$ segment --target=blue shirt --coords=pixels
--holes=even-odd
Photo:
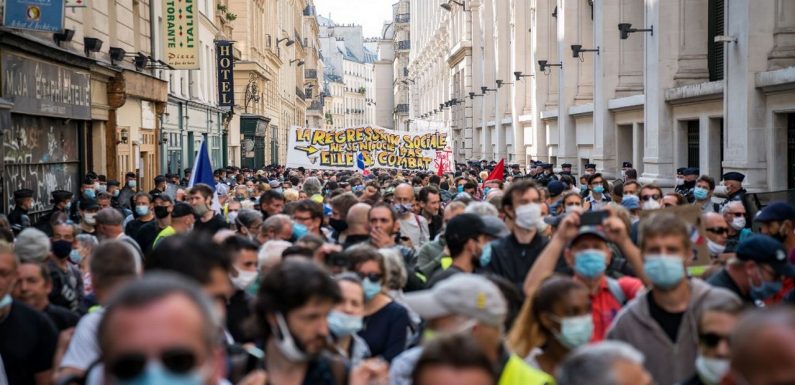
[[[364,328],[359,332],[359,336],[363,338],[369,347],[372,357],[380,356],[385,360],[391,362],[392,359],[405,350],[407,343],[410,321],[408,313],[406,309],[395,301],[392,301],[381,309],[371,315],[364,318]]]

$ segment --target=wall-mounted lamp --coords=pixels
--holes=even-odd
[[[84,37],[84,47],[85,55],[88,56],[93,52],[100,52],[103,42],[101,39],[88,37]]]
[[[483,95],[490,91],[495,92],[498,90],[496,89],[489,89],[488,87],[484,86],[482,86],[481,89]]]
[[[401,80],[401,83],[408,85],[409,83],[413,84],[417,84],[416,83],[414,80],[407,78],[403,80]]]
[[[654,33],[653,25],[649,28],[645,29],[641,29],[631,28],[632,24],[628,23],[621,23],[617,25],[620,32],[620,39],[625,40],[629,38],[629,34],[637,32],[650,32],[652,37]]]
[[[452,11],[452,5],[450,4],[455,4],[462,7],[465,11],[467,11],[466,7],[465,2],[461,2],[454,0],[446,0],[448,1],[443,1],[440,5],[443,9],[449,12]]]
[[[472,101],[474,98],[475,97],[481,97],[484,95],[477,94],[474,92],[469,92],[469,96]]]
[[[144,69],[146,66],[148,62],[149,58],[145,55],[141,53],[138,53],[134,58],[133,60],[136,70],[140,71]]]
[[[298,62],[297,66],[302,66],[306,63],[304,61],[299,59],[295,59],[290,61],[290,65],[292,65],[294,63]]]
[[[498,89],[502,87],[504,85],[511,85],[515,83],[510,82],[505,82],[502,80],[498,80],[500,79],[496,80],[497,87]]]
[[[123,61],[125,56],[126,56],[126,52],[123,48],[115,47],[110,47],[109,50],[109,54],[111,61],[111,65],[116,65],[116,61],[117,62]]]
[[[116,144],[123,144],[121,143],[127,144],[129,140],[129,132],[127,128],[122,128],[120,131],[119,135],[119,139]]]
[[[553,64],[549,64],[547,60],[539,60],[538,63],[541,71],[548,75],[549,73],[549,68],[547,67],[559,67],[562,69],[563,66],[562,63]]]
[[[598,47],[594,49],[584,49],[583,50],[582,45],[571,45],[572,55],[575,58],[580,58],[582,61],[583,57],[582,58],[581,53],[586,52],[596,52],[597,56],[599,54],[600,48]]]
[[[279,39],[276,41],[277,45],[278,46],[281,42],[286,40],[287,41],[286,45],[287,47],[292,46],[295,42],[296,41],[289,38],[281,38],[283,39]]]
[[[53,35],[53,39],[56,44],[56,45],[60,46],[62,42],[68,42],[72,40],[74,36],[75,32],[75,30],[71,29],[64,29],[63,32],[54,33]]]
[[[523,75],[523,72],[516,71],[514,74],[515,77],[517,82],[521,80],[522,78],[527,77],[533,77],[535,76],[531,74],[527,75]]]

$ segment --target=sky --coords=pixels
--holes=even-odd
[[[390,21],[392,18],[392,4],[398,0],[315,0],[316,9],[318,14],[328,18],[331,14],[331,19],[338,24],[360,24],[363,28],[363,33],[365,37],[378,37],[381,33],[384,21]]]

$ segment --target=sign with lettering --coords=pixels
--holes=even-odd
[[[70,119],[91,120],[90,72],[79,70],[6,51],[0,54],[0,67],[2,71],[0,78],[0,95],[13,102],[12,112],[44,116],[59,117]]]
[[[166,62],[171,66],[177,69],[199,69],[199,57],[198,22],[194,0],[163,0],[164,30],[164,44],[166,56]]]
[[[63,30],[64,26],[64,0],[5,0],[5,6],[3,18],[3,26],[11,28],[50,32],[59,32]]]
[[[233,74],[234,68],[233,42],[229,41],[216,41],[218,77],[218,90],[219,94],[218,101],[218,106],[234,108],[234,78]]]
[[[65,7],[70,8],[78,8],[87,7],[88,0],[65,0]]]
[[[335,130],[327,130],[294,126],[289,130],[287,167],[302,167],[313,169],[345,169],[362,171],[373,168],[380,168],[438,172],[439,168],[444,172],[452,172],[452,151],[449,130],[427,130],[407,132],[401,132],[373,126],[357,127]]]

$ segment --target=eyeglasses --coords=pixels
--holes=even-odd
[[[645,201],[654,200],[659,200],[661,195],[655,194],[651,195],[643,195],[641,196],[641,200]]]
[[[135,352],[122,354],[112,360],[108,367],[111,374],[119,380],[130,380],[137,377],[143,373],[149,360],[146,354]],[[189,348],[177,347],[164,350],[160,355],[160,361],[168,371],[178,374],[183,374],[192,370],[197,365],[197,357]]]
[[[707,332],[699,334],[699,340],[704,346],[709,348],[713,348],[717,347],[720,343],[722,341],[730,342],[730,337],[711,332]]]
[[[370,280],[372,282],[380,282],[383,276],[383,274],[377,273],[370,273],[358,272],[356,273],[362,280],[366,279]]]
[[[745,213],[735,212],[734,213],[730,213],[730,215],[733,215],[735,217],[744,217],[745,215]]]
[[[704,229],[707,231],[715,234],[720,235],[727,233],[729,231],[728,228],[722,227],[712,227]]]

